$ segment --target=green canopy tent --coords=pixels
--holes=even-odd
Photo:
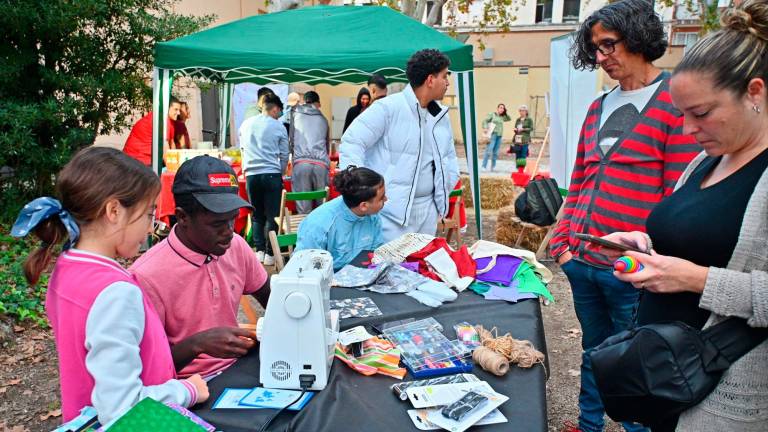
[[[388,7],[372,6],[317,6],[245,18],[173,40],[156,44],[153,77],[154,138],[153,167],[159,173],[168,106],[173,78],[177,76],[200,78],[220,84],[221,127],[219,137],[227,137],[230,120],[230,101],[234,84],[248,82],[260,84],[301,82],[309,84],[365,83],[372,73],[381,73],[391,82],[407,82],[405,67],[410,56],[419,49],[432,48],[444,52],[451,60],[450,69],[455,77],[460,104],[460,116],[470,176],[478,235],[482,235],[475,121],[472,48]]]

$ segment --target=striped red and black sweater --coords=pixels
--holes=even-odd
[[[683,118],[681,112],[673,106],[669,92],[669,77],[666,75],[644,109],[637,123],[626,129],[624,133],[607,153],[603,154],[598,142],[603,97],[596,99],[590,107],[580,134],[575,164],[562,218],[557,225],[550,243],[550,253],[554,258],[569,250],[575,258],[598,267],[611,267],[611,260],[596,251],[595,246],[575,238],[575,234],[584,233],[600,236],[619,231],[645,231],[646,219],[655,205],[664,197],[672,193],[674,186],[687,165],[700,152],[700,147],[692,136],[683,134]]]

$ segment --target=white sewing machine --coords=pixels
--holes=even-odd
[[[281,273],[271,278],[271,293],[264,317],[257,322],[257,335],[260,342],[260,381],[265,388],[298,389],[311,383],[307,390],[323,390],[327,384],[334,355],[335,344],[339,327],[337,314],[331,314],[329,305],[333,266],[332,257],[327,251],[311,249],[295,252]]]

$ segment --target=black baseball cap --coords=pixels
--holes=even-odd
[[[207,210],[214,213],[227,213],[236,209],[245,208],[253,209],[249,202],[241,198],[238,194],[238,181],[234,171],[227,163],[219,159],[206,155],[201,155],[185,161],[178,170],[175,176],[172,191],[174,195],[181,194],[192,194],[199,203]]]

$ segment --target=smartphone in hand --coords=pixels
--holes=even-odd
[[[606,248],[621,251],[632,251],[647,254],[650,252],[641,250],[636,247],[629,245],[614,242],[603,239],[603,238],[588,234],[580,233],[576,233],[575,237],[581,240],[589,242],[600,246]]]

